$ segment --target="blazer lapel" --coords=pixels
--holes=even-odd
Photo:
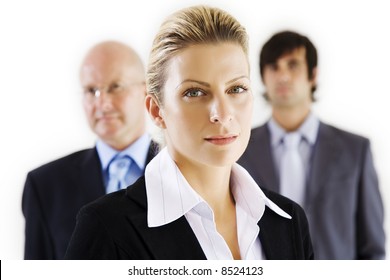
[[[75,174],[78,174],[77,179],[78,183],[82,191],[83,197],[85,197],[87,201],[91,201],[96,199],[101,196],[105,195],[105,188],[103,178],[102,169],[98,154],[96,148],[85,150],[85,155],[82,161],[75,163],[77,171]],[[149,147],[148,153],[146,159],[146,164],[149,163],[158,152],[158,144],[152,141]]]
[[[309,209],[310,207],[315,206],[309,204],[310,202],[317,201],[315,198],[319,194],[320,190],[324,187],[326,182],[329,177],[330,173],[335,162],[337,162],[339,157],[341,154],[339,142],[337,141],[337,137],[332,136],[332,132],[327,125],[321,122],[319,128],[317,139],[314,147],[312,159],[311,169],[309,175],[308,181],[308,185],[306,189],[306,194],[305,209]]]
[[[270,135],[269,129],[266,124],[262,126],[253,130],[250,142],[248,146],[248,150],[246,156],[248,157],[249,163],[254,169],[250,172],[255,179],[260,185],[276,192],[280,191],[279,190],[279,180],[276,174],[271,148]]]
[[[261,219],[258,224],[260,229],[259,235],[261,243],[266,259],[273,260],[292,259],[296,258],[295,250],[292,245],[294,242],[294,235],[291,231],[291,227],[290,223],[286,222],[282,223],[278,221],[281,219],[275,219],[276,214],[271,211],[267,206]],[[291,239],[285,238],[289,236],[291,237]]]
[[[97,152],[96,148],[92,148],[94,149],[87,150],[84,159],[80,162],[79,162],[77,167],[80,180],[80,187],[82,190],[83,195],[86,199],[86,201],[91,201],[105,194],[105,190],[101,165]]]
[[[134,229],[138,232],[138,236],[143,240],[147,250],[150,255],[145,257],[153,259],[166,259],[201,260],[205,260],[206,257],[194,233],[184,216],[173,222],[163,226],[151,228],[147,227],[147,201],[144,180],[142,185],[140,188],[132,187],[127,190],[132,192],[130,198],[138,203],[143,211],[138,215],[128,215],[128,221],[132,224]]]
[[[145,222],[147,217],[138,217],[140,216],[131,219],[135,228],[144,241],[153,259],[168,260],[180,259],[185,260],[205,260],[206,258],[204,253],[202,250],[200,245],[187,221],[184,216],[169,224],[163,226],[152,228],[148,228]]]
[[[145,166],[157,155],[159,151],[159,146],[157,142],[151,141],[148,152],[146,159]]]

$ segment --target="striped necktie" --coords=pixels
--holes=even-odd
[[[108,170],[108,180],[107,193],[113,192],[124,188],[128,186],[129,183],[127,182],[126,178],[126,174],[128,173],[133,160],[130,157],[126,156],[121,156],[117,157],[117,156],[113,158],[113,160],[109,163]]]

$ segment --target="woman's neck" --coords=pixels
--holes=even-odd
[[[230,183],[231,167],[194,166],[190,164],[177,164],[180,170],[191,186],[208,204],[212,208],[214,215],[215,223],[217,230],[225,240],[231,252],[234,259],[241,259],[238,241],[237,225],[236,208],[235,201],[230,189]]]
[[[178,166],[181,172],[193,189],[212,207],[213,211],[218,213],[220,210],[224,209],[230,204],[235,203],[230,191],[230,181],[231,167],[215,167],[205,166],[188,163],[178,163]]]

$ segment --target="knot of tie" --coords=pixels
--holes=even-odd
[[[108,193],[119,190],[126,187],[127,185],[126,178],[126,174],[128,173],[132,160],[130,157],[126,156],[118,156],[113,158],[113,160],[109,163],[108,170],[108,180],[107,193]]]
[[[283,139],[285,147],[289,149],[292,148],[297,148],[299,144],[301,139],[301,135],[297,132],[293,132],[291,133],[287,133],[284,137]]]

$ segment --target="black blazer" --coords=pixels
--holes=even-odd
[[[109,194],[97,200],[82,208],[77,218],[77,223],[64,259],[155,259],[163,260],[174,259],[201,260],[206,258],[196,237],[184,216],[175,221],[163,226],[151,228],[147,227],[147,200],[144,176],[127,189]],[[281,217],[267,207],[259,223],[260,229],[260,240],[267,259],[313,259],[313,253],[306,216],[300,206],[288,199],[270,191],[264,191],[266,195],[286,212],[292,216],[292,220]]]
[[[306,187],[305,200],[303,207],[308,218],[315,255],[317,259],[381,259],[385,257],[385,251],[384,210],[379,188],[377,175],[374,167],[369,140],[361,136],[350,133],[320,122],[318,134],[311,159],[309,176]],[[266,124],[253,129],[247,149],[238,161],[251,175],[258,184],[279,193],[279,182],[272,153],[270,138],[270,132]]]
[[[96,148],[79,151],[44,165],[28,173],[24,188],[22,203],[22,210],[25,217],[25,259],[63,259],[67,246],[76,223],[76,215],[82,206],[104,195],[105,191],[101,167]],[[147,157],[147,163],[153,158],[158,149],[156,144],[152,141]]]

